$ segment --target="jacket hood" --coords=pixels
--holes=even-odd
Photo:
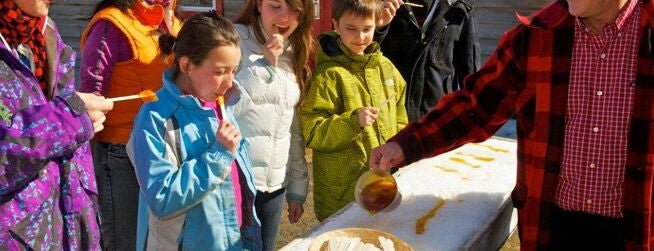
[[[364,55],[350,55],[346,47],[341,43],[340,35],[333,31],[329,31],[318,36],[319,48],[316,57],[316,64],[318,64],[329,61],[335,61],[341,64],[348,62],[359,62],[365,64],[371,60],[375,60],[379,61],[381,56],[380,45],[376,42],[374,42],[367,47],[364,51]]]

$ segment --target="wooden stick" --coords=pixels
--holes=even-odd
[[[394,100],[394,99],[396,95],[397,94],[393,93],[387,98],[389,99],[387,99],[380,104],[379,107],[380,110],[385,108],[387,104]]]
[[[140,96],[139,94],[136,94],[132,95],[123,96],[119,97],[109,98],[105,99],[108,101],[114,102],[127,100],[138,99],[140,98]]]
[[[137,99],[141,99],[144,103],[151,102],[159,100],[158,99],[155,93],[150,90],[144,90],[137,94],[124,96],[111,98],[106,99],[107,101],[114,102],[128,100]]]
[[[224,100],[224,96],[219,96],[217,99],[219,106],[221,114],[223,118],[223,120],[226,120],[227,114],[226,116],[225,109]]]
[[[423,8],[421,7],[425,7],[423,5],[407,2],[405,2],[404,4],[409,6]]]

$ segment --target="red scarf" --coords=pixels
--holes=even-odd
[[[46,67],[45,37],[41,32],[41,22],[43,17],[31,17],[18,8],[14,1],[9,0],[5,1],[0,1],[0,32],[10,47],[15,48],[21,44],[27,45],[33,53],[33,58],[35,65],[34,73],[39,82],[44,94],[46,94],[46,77],[45,73]]]

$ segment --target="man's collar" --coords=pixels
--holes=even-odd
[[[529,16],[524,16],[517,13],[516,14],[518,21],[524,25],[537,28],[544,29],[548,29],[554,27],[558,25],[564,21],[570,16],[569,13],[567,3],[565,0],[558,0],[548,5],[536,12]]]

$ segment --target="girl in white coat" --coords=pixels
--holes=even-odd
[[[249,148],[257,191],[255,207],[262,224],[262,236],[265,250],[274,250],[281,215],[284,193],[288,204],[288,216],[291,223],[297,222],[304,211],[303,204],[306,198],[308,187],[308,179],[303,139],[296,114],[296,110],[306,93],[308,78],[311,71],[308,65],[309,54],[312,50],[311,23],[313,16],[313,5],[311,0],[248,0],[247,5],[235,19],[236,27],[241,37],[242,58],[239,72],[235,75],[238,83],[235,89],[241,92],[241,98],[233,111],[241,130],[243,137],[250,141]]]

